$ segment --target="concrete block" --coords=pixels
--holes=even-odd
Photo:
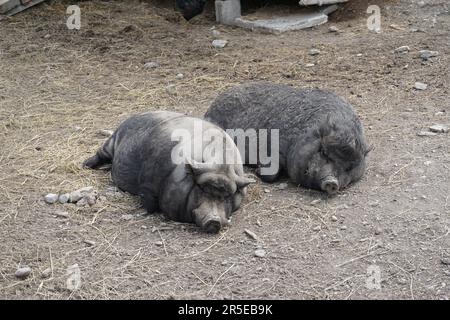
[[[276,17],[272,19],[264,19],[252,21],[245,20],[240,18],[236,19],[235,23],[236,25],[254,30],[260,30],[267,31],[273,33],[280,33],[288,31],[299,30],[315,26],[320,25],[328,21],[328,16],[319,11],[318,13],[312,13],[298,14],[281,17]]]
[[[220,23],[227,24],[233,24],[236,19],[241,17],[241,7],[240,0],[216,0],[215,3],[216,17],[216,21]]]
[[[273,18],[269,19],[248,20],[242,17],[241,16],[241,9],[240,0],[216,0],[215,4],[216,8],[216,18],[217,22],[224,24],[237,26],[254,30],[260,30],[273,33],[279,33],[287,31],[298,30],[308,28],[328,22],[328,14],[329,14],[339,8],[335,5],[328,6],[321,8],[305,8],[303,12],[284,16],[274,16]],[[333,2],[337,0],[329,0]]]

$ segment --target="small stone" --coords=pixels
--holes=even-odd
[[[355,56],[360,57],[364,55],[361,53],[359,53]]]
[[[421,132],[417,133],[418,136],[425,137],[436,136],[437,134],[437,133],[426,131],[419,131]]]
[[[71,203],[75,203],[79,201],[79,200],[83,198],[83,196],[80,191],[76,190],[78,191],[74,191],[70,193],[70,201]]]
[[[176,86],[172,84],[169,85],[165,88],[167,93],[173,95],[175,95],[177,93],[176,88]]]
[[[450,258],[441,258],[441,262],[442,264],[450,266]]]
[[[161,241],[156,241],[155,244],[157,246],[163,246],[163,242]]]
[[[377,235],[380,235],[382,233],[382,229],[378,227],[379,228],[376,228],[374,232],[376,236]]]
[[[321,227],[320,226],[316,226],[312,228],[313,231],[317,231],[316,232],[321,230]]]
[[[253,232],[251,230],[245,229],[244,231],[246,235],[250,237],[250,238],[254,240],[258,240],[258,239],[257,235]]]
[[[28,277],[31,272],[31,268],[27,266],[25,266],[16,270],[15,274],[15,278],[16,277],[20,279],[24,279]]]
[[[314,67],[316,65],[313,63],[308,63],[304,66],[309,68],[311,67]]]
[[[129,214],[124,214],[126,215],[122,215],[121,218],[126,221],[132,220],[134,217],[133,215]]]
[[[74,192],[78,192],[80,193],[82,197],[86,195],[90,194],[94,192],[94,187],[92,186],[88,186],[90,187],[84,187],[77,190]]]
[[[216,48],[224,48],[228,43],[228,41],[226,40],[222,40],[216,39],[212,41],[212,46]]]
[[[148,62],[144,64],[144,67],[148,69],[153,69],[159,67],[159,63],[155,62]]]
[[[49,204],[53,204],[57,202],[59,197],[58,194],[49,193],[51,194],[47,194],[44,198],[45,202]]]
[[[77,190],[78,191],[83,195],[89,194],[94,192],[94,187],[92,186],[86,186],[88,187],[84,187]]]
[[[342,230],[347,230],[347,226],[344,225],[339,228]]]
[[[322,52],[318,49],[313,49],[315,48],[309,50],[309,55],[314,56],[318,55]]]
[[[410,47],[408,46],[402,46],[397,48],[393,51],[396,53],[406,53],[410,51]]]
[[[76,202],[77,207],[83,207],[88,205],[87,199],[84,197],[82,198]]]
[[[267,252],[263,249],[259,249],[255,250],[254,255],[257,257],[261,257],[259,258],[265,257],[266,253]]]
[[[390,25],[389,26],[389,27],[395,30],[403,30],[405,29],[400,26],[396,24],[392,24]]]
[[[84,240],[84,243],[90,246],[95,246],[96,243],[94,241],[88,240]]]
[[[427,50],[423,50],[419,51],[419,57],[423,59],[424,60],[428,60],[433,57],[435,57],[439,55],[439,52],[435,51]]]
[[[86,199],[86,201],[89,206],[93,206],[96,202],[96,198],[95,195],[92,194],[84,196],[84,199]]]
[[[58,200],[61,204],[65,204],[65,203],[69,202],[70,198],[70,194],[66,193],[64,194],[59,195]]]
[[[176,75],[176,79],[183,79],[184,77],[185,76],[181,73],[179,73]]]
[[[437,125],[430,126],[429,129],[431,132],[440,133],[448,133],[450,129],[449,127],[441,124],[435,124]]]
[[[369,206],[371,207],[375,207],[379,206],[379,202],[377,201],[373,201],[375,202],[369,202]]]
[[[288,184],[286,183],[281,183],[277,186],[279,190],[284,190],[288,188]]]
[[[265,193],[270,193],[270,189],[266,188],[264,190]]]
[[[215,39],[218,39],[216,38],[220,37],[221,33],[220,31],[216,30],[212,30],[212,34]]]
[[[69,213],[64,211],[58,211],[54,213],[57,217],[67,218],[69,217]]]
[[[339,32],[339,29],[335,26],[330,26],[328,30],[330,31],[328,32],[334,33]]]
[[[427,84],[420,82],[415,82],[414,87],[417,90],[426,90],[428,86]]]
[[[108,137],[112,136],[114,132],[113,130],[106,129],[102,129],[98,131],[99,134],[103,136]]]
[[[432,161],[425,161],[424,164],[426,166],[430,166],[432,163]]]
[[[50,277],[52,272],[51,268],[49,268],[45,269],[45,270],[41,272],[41,277],[45,279],[45,278],[49,278]]]
[[[310,205],[315,205],[319,203],[320,203],[321,200],[320,199],[316,199],[312,201],[311,200]]]
[[[331,215],[331,220],[334,222],[338,221],[338,218],[337,217],[333,215],[332,217]]]

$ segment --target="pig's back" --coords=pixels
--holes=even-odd
[[[146,190],[156,194],[159,192],[160,183],[164,177],[170,173],[174,166],[170,160],[170,150],[176,142],[172,142],[164,129],[166,124],[171,122],[178,118],[184,117],[183,115],[171,112],[158,111],[144,113],[133,116],[124,121],[118,128],[114,134],[115,141],[112,171],[112,178],[119,188],[133,194],[139,194],[141,185],[147,180],[152,179],[152,190]]]
[[[351,106],[338,96],[332,93],[316,89],[299,89],[285,85],[266,82],[253,82],[229,89],[218,96],[205,115],[206,119],[225,129],[231,129],[240,128],[245,130],[249,128],[260,129],[280,129],[281,134],[297,134],[306,128],[324,121],[330,113],[335,120],[353,122],[355,115]]]

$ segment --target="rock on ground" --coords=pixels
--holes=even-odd
[[[27,266],[25,266],[16,270],[15,275],[16,277],[20,279],[24,279],[28,277],[31,272],[31,268]]]
[[[45,202],[49,204],[53,204],[57,202],[58,200],[58,196],[59,198],[58,194],[57,194],[49,193],[51,194],[47,194],[44,198]]]

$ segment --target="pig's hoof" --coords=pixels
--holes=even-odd
[[[221,227],[221,223],[219,221],[213,220],[209,220],[204,226],[204,231],[208,233],[217,233],[220,231]]]
[[[98,159],[97,155],[95,155],[85,160],[82,165],[85,168],[95,168],[98,164]]]

